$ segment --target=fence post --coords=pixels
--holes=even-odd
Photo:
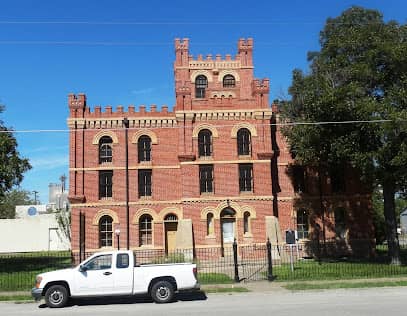
[[[238,270],[238,266],[237,249],[237,243],[236,239],[234,239],[233,246],[234,265],[234,281],[236,282],[240,282],[239,274]]]
[[[268,275],[267,277],[268,281],[273,281],[273,274],[272,259],[271,244],[269,238],[267,238],[267,244],[266,242],[267,247],[267,251],[268,269]]]

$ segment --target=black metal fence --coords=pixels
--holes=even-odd
[[[323,243],[319,242],[310,242],[291,245],[273,245],[269,243],[245,245],[232,244],[224,247],[214,247],[179,250],[166,255],[164,250],[156,249],[134,250],[137,264],[180,262],[193,262],[197,263],[199,281],[203,284],[244,282],[256,280],[271,280],[282,281],[305,280],[326,280],[360,278],[373,278],[407,276],[407,243],[400,244],[402,265],[391,265],[387,253],[387,245],[375,245],[369,240],[359,240],[346,243],[340,240]],[[35,276],[41,272],[70,267],[80,262],[79,253],[63,252],[47,252],[0,254],[0,291],[6,291],[29,290],[33,285]],[[86,258],[93,253],[84,253]]]

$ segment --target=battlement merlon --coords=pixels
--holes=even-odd
[[[86,106],[86,95],[82,93],[76,95],[72,93],[68,95],[68,105],[70,109],[84,109]]]
[[[242,38],[238,40],[238,53],[240,56],[241,63],[243,67],[253,67],[253,39],[251,38],[246,39]]]
[[[176,54],[175,67],[182,66],[188,66],[189,54],[189,39],[187,38],[182,39],[176,38],[175,41],[175,52]]]
[[[263,78],[265,79],[254,79],[252,82],[252,90],[253,94],[269,94],[270,88],[270,80],[267,78]]]
[[[73,117],[83,117],[86,106],[86,95],[82,93],[76,95],[72,93],[68,95],[68,105],[70,112],[70,116]]]

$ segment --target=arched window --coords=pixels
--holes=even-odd
[[[150,137],[145,135],[142,135],[138,140],[138,162],[147,161],[151,161],[151,144],[152,142]]]
[[[198,98],[205,98],[205,92],[208,85],[208,83],[207,79],[204,75],[200,75],[196,77],[195,82],[195,97]]]
[[[211,131],[207,129],[204,129],[199,132],[198,137],[198,145],[199,157],[207,157],[212,155],[212,135]]]
[[[223,87],[227,88],[231,88],[235,87],[235,79],[233,75],[228,74],[223,77]]]
[[[177,215],[170,213],[171,214],[167,214],[164,219],[165,222],[177,222],[178,220],[178,219]]]
[[[308,238],[309,234],[309,222],[308,213],[306,210],[302,209],[298,210],[297,211],[297,229],[298,239],[303,239]]]
[[[111,247],[113,243],[112,242],[113,230],[112,226],[113,220],[110,216],[106,215],[105,215],[100,218],[99,223],[99,247]]]
[[[151,216],[147,214],[145,214],[140,217],[139,222],[139,240],[140,246],[147,245],[152,245],[152,220],[153,220]]]
[[[338,207],[340,208],[336,208],[334,212],[335,222],[335,229],[336,237],[341,238],[343,238],[342,239],[346,237],[346,213],[344,208],[342,207]]]
[[[100,164],[110,162],[112,162],[112,144],[113,142],[111,137],[107,136],[104,136],[100,138],[99,143],[99,162]]]
[[[245,213],[244,211],[244,234],[250,233],[250,213],[246,211]]]
[[[214,235],[214,215],[212,213],[208,213],[207,216],[207,233],[208,237],[210,235]]]
[[[238,155],[251,155],[251,134],[249,130],[245,128],[242,128],[238,130],[237,135],[237,137]]]

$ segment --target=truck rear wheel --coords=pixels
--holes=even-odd
[[[160,304],[163,303],[167,303],[172,301],[174,297],[174,287],[170,282],[163,280],[164,281],[159,281],[153,284],[152,288],[151,286],[150,294],[152,298],[155,302]]]
[[[53,285],[48,288],[45,294],[45,301],[47,306],[51,308],[60,308],[65,306],[68,301],[68,292],[65,286],[61,285]]]

